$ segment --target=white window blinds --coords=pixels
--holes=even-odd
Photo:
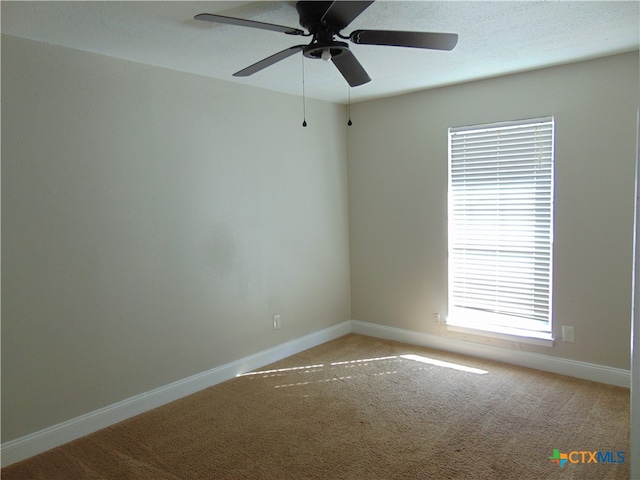
[[[454,317],[467,323],[488,323],[544,332],[550,332],[551,315],[554,169],[554,119],[548,118],[470,127],[451,128],[449,134],[449,318]]]

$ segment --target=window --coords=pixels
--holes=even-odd
[[[449,129],[449,313],[446,324],[456,326],[535,338],[550,339],[551,325],[554,164],[554,118],[547,118]]]

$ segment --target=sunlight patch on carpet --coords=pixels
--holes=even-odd
[[[487,374],[488,371],[476,368],[458,364],[438,360],[418,355],[410,354],[405,355],[400,355],[401,358],[415,361],[427,364],[448,368],[471,373],[480,374]]]
[[[249,372],[237,375],[237,377],[249,376],[256,375],[265,375],[281,373],[285,372],[298,371],[304,370],[307,372],[312,372],[322,368],[326,365],[322,364],[316,364],[313,365],[294,367],[276,369],[256,371]]]
[[[333,362],[329,365],[334,366],[341,365],[356,364],[367,363],[375,361],[379,361],[395,359],[399,357],[395,356],[390,356],[370,358],[353,360],[347,361]]]

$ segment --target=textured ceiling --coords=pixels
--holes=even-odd
[[[358,29],[378,29],[450,32],[459,34],[459,43],[452,52],[351,44],[351,49],[373,80],[350,91],[352,102],[570,62],[638,49],[640,35],[639,24],[640,2],[592,1],[498,1],[392,1],[378,0],[353,21],[343,33]],[[295,44],[308,43],[309,39],[263,30],[193,20],[194,15],[207,12],[299,28],[295,2],[216,2],[162,1],[158,2],[76,1],[67,2],[3,1],[1,5],[2,33],[106,55],[297,95],[302,95],[302,54],[294,55],[250,77],[234,78],[233,73],[270,55]],[[350,89],[332,63],[304,58],[305,92],[308,97],[346,103]]]

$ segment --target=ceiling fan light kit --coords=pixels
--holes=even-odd
[[[383,30],[355,30],[349,35],[344,35],[340,32],[374,2],[370,1],[299,1],[296,5],[300,20],[300,24],[305,30],[291,27],[213,14],[204,13],[194,16],[198,20],[268,30],[295,36],[312,36],[312,41],[306,45],[296,45],[276,53],[235,73],[234,76],[250,76],[266,68],[299,52],[309,59],[320,59],[332,62],[352,88],[372,81],[369,75],[350,50],[348,43],[335,39],[347,40],[355,44],[377,45],[442,50],[452,50],[456,45],[458,38],[457,34],[449,33],[416,32]]]

